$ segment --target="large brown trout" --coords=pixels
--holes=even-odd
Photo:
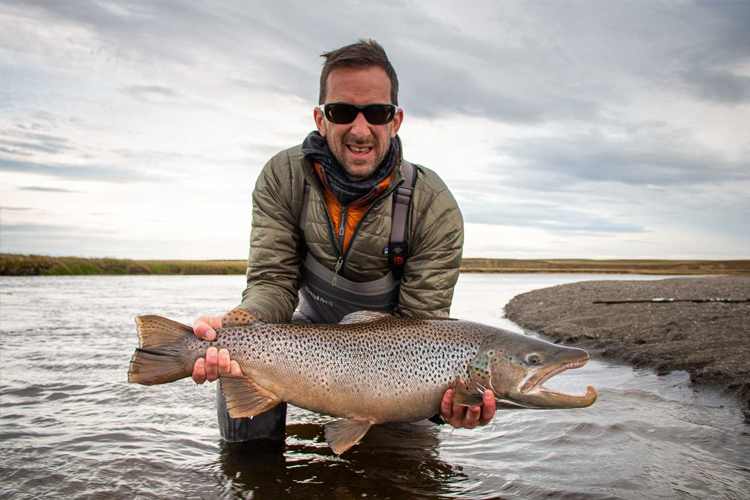
[[[340,324],[269,324],[258,321],[250,325],[222,328],[213,343],[197,338],[190,327],[158,316],[136,317],[140,346],[132,357],[129,373],[129,382],[148,385],[168,383],[191,375],[195,360],[204,356],[208,347],[226,348],[241,367],[244,376],[221,374],[221,385],[230,415],[235,418],[257,415],[284,401],[296,406],[343,419],[326,424],[326,439],[335,453],[342,453],[358,442],[373,424],[416,421],[428,418],[439,412],[442,397],[447,389],[455,387],[454,403],[469,406],[481,405],[483,390],[492,389],[499,408],[577,408],[590,406],[596,399],[596,392],[590,385],[585,394],[571,394],[544,387],[543,383],[562,371],[583,366],[589,357],[585,350],[557,345],[539,339],[468,321],[401,318],[374,312],[361,312],[348,315]]]

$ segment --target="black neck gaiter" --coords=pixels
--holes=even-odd
[[[373,188],[389,176],[399,157],[399,149],[398,142],[395,138],[391,139],[390,147],[386,156],[370,177],[357,181],[348,180],[345,172],[331,152],[326,139],[317,130],[310,133],[302,143],[302,154],[310,157],[316,162],[320,163],[325,176],[326,183],[333,194],[342,206],[346,206],[371,192]]]

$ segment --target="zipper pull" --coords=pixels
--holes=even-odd
[[[338,272],[339,272],[343,264],[343,257],[340,256],[334,268],[334,276],[331,282],[331,286],[336,286],[338,276]]]

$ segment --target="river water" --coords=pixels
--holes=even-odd
[[[239,498],[372,499],[445,498],[478,499],[503,498],[750,499],[750,427],[743,422],[742,408],[733,400],[713,391],[690,388],[687,374],[678,372],[665,376],[593,359],[585,367],[559,375],[546,385],[578,392],[588,384],[596,386],[600,398],[591,408],[553,411],[513,410],[499,412],[489,426],[469,431],[424,423],[376,427],[352,450],[337,458],[325,444],[322,425],[330,418],[290,407],[285,448],[274,449],[222,444],[215,423],[214,388],[211,383],[198,387],[189,379],[162,386],[147,387],[127,384],[128,362],[137,343],[133,316],[155,313],[190,324],[196,315],[221,313],[235,306],[244,284],[244,277],[205,276],[0,277],[0,498]],[[451,315],[521,331],[503,317],[503,306],[516,294],[547,286],[593,279],[656,279],[652,277],[597,275],[461,275]]]

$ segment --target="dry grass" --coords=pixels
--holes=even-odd
[[[246,260],[138,260],[103,258],[58,257],[34,255],[0,254],[0,275],[11,276],[55,275],[113,275],[136,274],[165,275],[238,275],[246,273]],[[699,274],[750,274],[750,260],[719,261],[695,260],[601,260],[579,259],[547,259],[531,260],[464,258],[461,271],[467,273],[586,273],[694,275]]]
[[[704,274],[750,274],[750,260],[734,260],[730,261],[710,260],[649,260],[645,259],[615,260],[569,259],[542,259],[532,260],[464,258],[462,265],[461,272],[478,273],[605,273],[628,274],[669,274],[673,275]]]

